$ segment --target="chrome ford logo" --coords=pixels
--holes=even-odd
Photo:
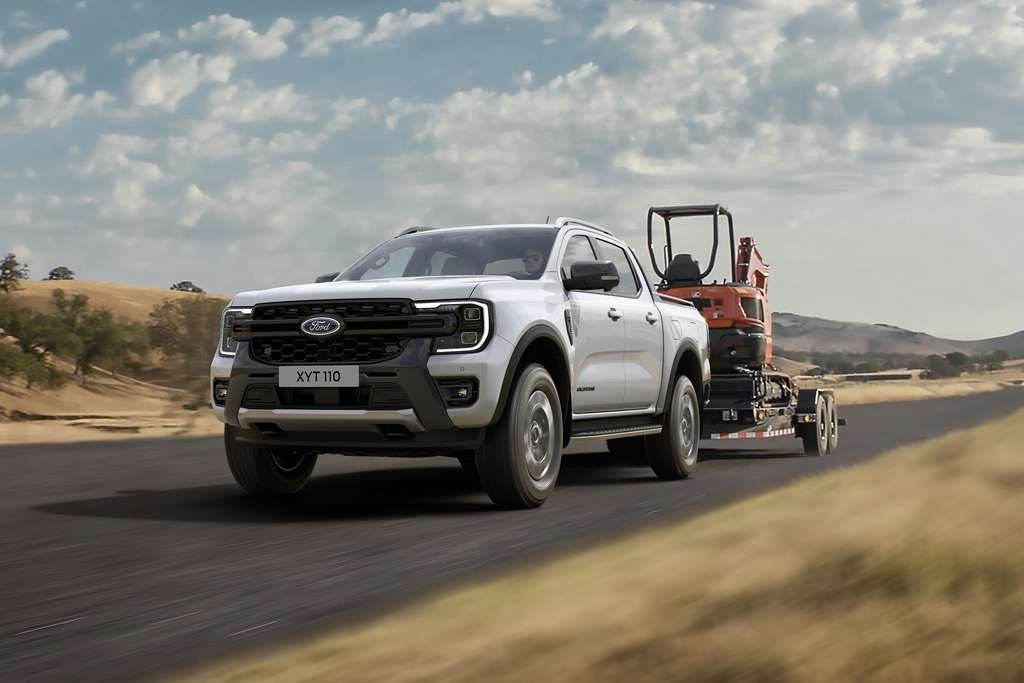
[[[309,336],[324,337],[337,334],[344,330],[344,323],[336,318],[324,316],[317,316],[305,320],[301,323],[300,328],[302,332]]]

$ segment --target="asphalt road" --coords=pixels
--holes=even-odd
[[[157,440],[0,448],[0,661],[0,679],[7,681],[126,681],[157,677],[225,655],[276,644],[297,636],[377,614],[442,587],[659,522],[688,517],[814,473],[859,463],[893,447],[980,423],[1024,407],[1024,389],[968,397],[856,407],[842,411],[849,420],[836,457],[798,457],[796,439],[776,439],[757,446],[731,445],[705,450],[695,479],[661,483],[647,470],[600,453],[567,455],[556,493],[541,509],[522,512],[497,511],[453,459],[399,460],[323,457],[311,485],[295,501],[267,503],[242,498],[230,480],[219,439]]]

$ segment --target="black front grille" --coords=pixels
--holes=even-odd
[[[261,337],[252,339],[252,354],[257,360],[272,364],[335,364],[374,363],[392,359],[401,354],[408,342],[408,338],[390,336],[370,337],[352,337],[338,336],[327,339],[320,339],[309,337],[291,336],[289,337]]]
[[[256,409],[279,408],[328,409],[379,409],[398,410],[412,407],[406,394],[400,385],[391,383],[384,383],[350,388],[288,388],[269,385],[253,385],[247,389],[242,402],[242,407]]]
[[[236,339],[250,341],[252,357],[264,363],[288,365],[303,364],[371,364],[394,359],[400,355],[413,337],[449,336],[455,332],[457,322],[453,313],[417,312],[409,300],[348,300],[333,301],[293,302],[255,306],[250,320],[241,320],[234,324],[232,333]],[[342,321],[345,327],[341,333],[325,337],[308,336],[299,327],[307,319],[318,315],[331,316]]]

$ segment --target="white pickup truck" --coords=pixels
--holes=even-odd
[[[450,455],[477,474],[490,499],[504,507],[536,507],[553,491],[565,447],[573,440],[601,439],[642,450],[659,478],[687,478],[696,464],[702,410],[708,398],[710,371],[707,325],[690,302],[661,298],[650,286],[633,251],[604,228],[563,217],[551,224],[409,229],[373,249],[344,272],[318,277],[317,283],[240,293],[224,312],[221,343],[210,370],[213,411],[224,422],[227,459],[235,479],[246,492],[257,495],[293,494],[307,483],[319,454],[421,456]]]

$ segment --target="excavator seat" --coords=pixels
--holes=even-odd
[[[693,259],[691,254],[676,254],[665,272],[665,276],[666,284],[670,287],[699,286],[703,284],[701,278],[701,269],[699,263]]]

